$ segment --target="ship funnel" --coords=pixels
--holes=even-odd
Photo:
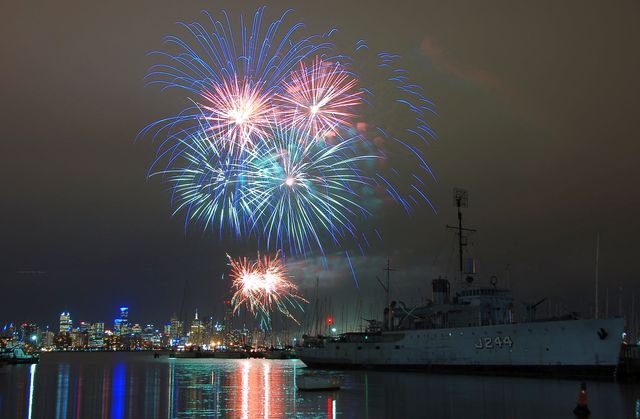
[[[445,304],[449,303],[450,293],[450,284],[448,280],[443,278],[440,278],[432,280],[433,300],[434,304]]]

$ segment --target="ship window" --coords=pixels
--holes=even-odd
[[[397,345],[396,344],[395,349],[400,349],[400,347],[401,346]]]
[[[357,350],[361,350],[362,348],[363,347],[359,346],[358,345]]]
[[[377,350],[381,348],[378,346],[376,346],[375,349],[377,349]]]
[[[335,348],[337,350],[341,349],[340,348],[340,346],[336,345]]]

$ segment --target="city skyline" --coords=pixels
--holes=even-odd
[[[547,296],[567,310],[593,314],[596,238],[600,232],[600,306],[604,309],[607,288],[613,308],[621,286],[626,312],[640,296],[632,263],[640,227],[627,219],[640,208],[635,186],[640,180],[640,170],[634,160],[638,145],[634,142],[638,63],[636,37],[632,36],[635,5],[602,8],[594,2],[546,9],[531,5],[505,9],[500,3],[443,5],[433,8],[415,1],[401,4],[371,3],[365,17],[357,6],[333,1],[325,5],[306,3],[297,4],[291,20],[305,22],[310,32],[338,26],[337,41],[346,44],[365,38],[372,47],[397,51],[404,65],[423,84],[439,115],[431,121],[439,138],[428,147],[429,162],[439,180],[426,187],[438,213],[423,207],[409,216],[383,204],[375,216],[384,240],[371,242],[371,248],[328,248],[326,263],[315,256],[287,261],[303,295],[313,295],[316,277],[320,277],[321,292],[333,295],[335,307],[356,299],[381,300],[377,279],[388,256],[395,269],[391,287],[398,299],[429,298],[429,281],[441,275],[453,278],[449,236],[444,227],[456,221],[450,198],[454,186],[469,189],[470,205],[463,215],[468,226],[477,230],[478,282],[485,283],[495,274],[503,285],[508,279],[519,301],[536,301]],[[179,98],[144,86],[144,75],[154,62],[146,53],[162,46],[162,37],[180,30],[175,22],[199,19],[201,4],[172,5],[149,16],[150,4],[123,5],[126,15],[115,5],[98,5],[96,10],[12,4],[12,20],[0,29],[4,56],[15,65],[7,67],[3,79],[5,130],[2,175],[10,185],[0,210],[2,220],[9,220],[3,233],[1,257],[3,291],[12,297],[0,309],[0,318],[49,318],[51,301],[64,301],[91,319],[116,301],[139,309],[143,317],[160,318],[165,307],[179,310],[185,281],[189,281],[191,305],[210,310],[228,296],[229,282],[226,254],[251,255],[260,249],[256,242],[241,243],[193,228],[185,230],[183,220],[172,216],[165,185],[146,176],[154,151],[152,143],[134,140],[141,127],[178,107]],[[215,7],[232,11],[233,19],[256,8],[224,1]],[[290,6],[284,2],[273,2],[266,11],[271,18]],[[67,28],[78,25],[95,28],[79,38]],[[358,282],[357,286],[344,252],[349,251]],[[38,108],[38,123],[23,119]],[[546,21],[544,32],[532,22]],[[339,17],[329,11],[334,7],[344,11]],[[43,43],[39,53],[29,46]]]

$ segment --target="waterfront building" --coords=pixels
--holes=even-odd
[[[20,341],[27,344],[35,346],[39,345],[40,332],[39,328],[36,324],[32,323],[23,323],[20,328]]]
[[[49,330],[47,329],[41,333],[41,347],[46,348],[51,348],[54,346],[54,342],[55,334]]]
[[[89,331],[89,348],[99,348],[104,346],[104,333],[105,335],[104,326],[104,322],[97,322],[90,325]]]
[[[168,322],[164,324],[163,328],[163,332],[160,338],[161,346],[166,347],[172,346],[171,345],[171,324],[172,323]]]
[[[59,332],[62,333],[70,333],[72,329],[72,320],[69,312],[62,312],[59,319]]]
[[[170,321],[170,332],[171,344],[172,346],[178,344],[182,340],[183,334],[183,325],[181,321],[174,315]]]
[[[119,317],[114,320],[114,326],[113,330],[114,334],[118,336],[125,335],[129,333],[130,327],[128,312],[128,307],[122,306],[119,310]]]
[[[4,325],[2,331],[2,338],[3,338],[7,340],[14,340],[16,337],[17,332],[16,331],[13,322]]]
[[[66,350],[72,347],[72,341],[71,337],[70,332],[61,332],[55,336],[54,341],[54,347],[58,350]]]
[[[206,343],[205,336],[205,328],[202,322],[198,317],[197,308],[195,312],[195,317],[191,325],[189,339],[189,344],[196,346],[202,346]]]
[[[153,324],[148,324],[143,328],[142,333],[142,337],[146,345],[152,343],[155,331],[155,328]]]
[[[84,349],[88,347],[89,341],[89,335],[88,331],[81,331],[80,327],[77,327],[70,332],[71,346],[75,349]]]
[[[142,334],[142,327],[138,324],[134,324],[131,328],[131,335],[137,337],[141,336]]]

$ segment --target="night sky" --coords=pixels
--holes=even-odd
[[[493,1],[425,2],[270,1],[266,16],[273,18],[289,7],[296,9],[289,22],[305,21],[309,33],[338,28],[337,40],[349,43],[364,38],[372,48],[400,53],[403,64],[435,103],[440,117],[430,120],[439,137],[426,152],[438,180],[427,186],[438,213],[425,206],[407,216],[396,207],[383,207],[369,222],[381,228],[384,242],[374,242],[364,257],[354,257],[359,285],[357,289],[343,258],[331,254],[354,250],[328,246],[328,270],[323,270],[315,257],[292,263],[292,270],[306,295],[312,294],[316,275],[320,276],[320,293],[330,296],[334,309],[362,298],[366,308],[384,298],[375,278],[389,256],[395,268],[391,292],[408,303],[430,295],[430,280],[441,274],[453,278],[455,267],[452,238],[443,226],[456,221],[451,195],[455,185],[470,190],[470,207],[464,214],[470,225],[480,231],[473,237],[482,285],[493,274],[504,284],[508,276],[517,298],[529,302],[550,296],[552,306],[587,314],[592,310],[596,235],[600,232],[600,274],[603,311],[605,290],[609,288],[610,313],[617,313],[619,286],[623,288],[623,310],[628,310],[634,290],[638,306],[640,183],[638,116],[640,93],[640,3],[636,1],[497,2]],[[214,313],[228,294],[225,253],[253,255],[257,249],[250,243],[220,238],[195,227],[185,231],[181,216],[172,217],[166,185],[146,174],[156,149],[149,140],[134,141],[137,134],[147,123],[175,113],[185,105],[184,95],[146,86],[143,77],[155,60],[146,53],[162,47],[162,36],[181,33],[175,22],[202,20],[201,9],[216,13],[225,8],[237,22],[241,13],[252,13],[258,4],[233,2],[160,1],[64,2],[14,2],[4,5],[0,25],[0,121],[0,174],[4,184],[0,212],[0,319],[54,324],[60,311],[70,310],[75,320],[110,322],[120,304],[129,305],[132,322],[164,322],[180,308],[185,280],[189,280],[187,308]]]

